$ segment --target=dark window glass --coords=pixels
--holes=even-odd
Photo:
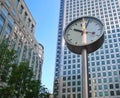
[[[113,84],[111,84],[109,85],[110,89],[113,89]]]
[[[113,96],[114,96],[114,91],[110,91],[110,95]]]
[[[116,90],[116,95],[120,95],[120,90],[118,90],[117,92]]]

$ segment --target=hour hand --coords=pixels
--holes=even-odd
[[[81,32],[82,34],[83,31],[82,30],[74,29],[74,31]]]

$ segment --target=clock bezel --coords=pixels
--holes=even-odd
[[[67,25],[64,31],[64,38],[66,42],[68,48],[73,52],[79,54],[81,54],[82,49],[87,49],[88,53],[94,52],[95,51],[99,48],[100,48],[104,41],[104,26],[102,22],[97,18],[92,16],[85,16],[81,17],[77,19],[74,20]],[[99,23],[100,21],[100,23],[103,27],[100,35],[97,39],[90,43],[88,43],[81,45],[76,45],[69,42],[66,38],[66,32],[69,27],[76,22],[82,20],[82,18],[88,18],[97,20]]]

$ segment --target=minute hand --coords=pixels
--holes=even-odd
[[[90,18],[86,24],[85,28],[87,28],[88,25],[90,21]]]

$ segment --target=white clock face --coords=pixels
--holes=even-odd
[[[84,45],[87,44],[86,45],[94,42],[99,39],[102,35],[104,30],[102,22],[97,19],[93,17],[84,17],[82,18],[80,18],[70,23],[66,29],[64,35],[66,41],[70,44],[78,46]],[[84,32],[83,32],[84,30],[85,28],[86,32],[85,33],[86,37],[84,38],[83,38]],[[87,41],[85,42],[87,43],[83,43],[83,39],[84,39]],[[83,21],[82,19],[84,18],[84,24]],[[84,29],[83,28],[83,24],[84,26]]]

